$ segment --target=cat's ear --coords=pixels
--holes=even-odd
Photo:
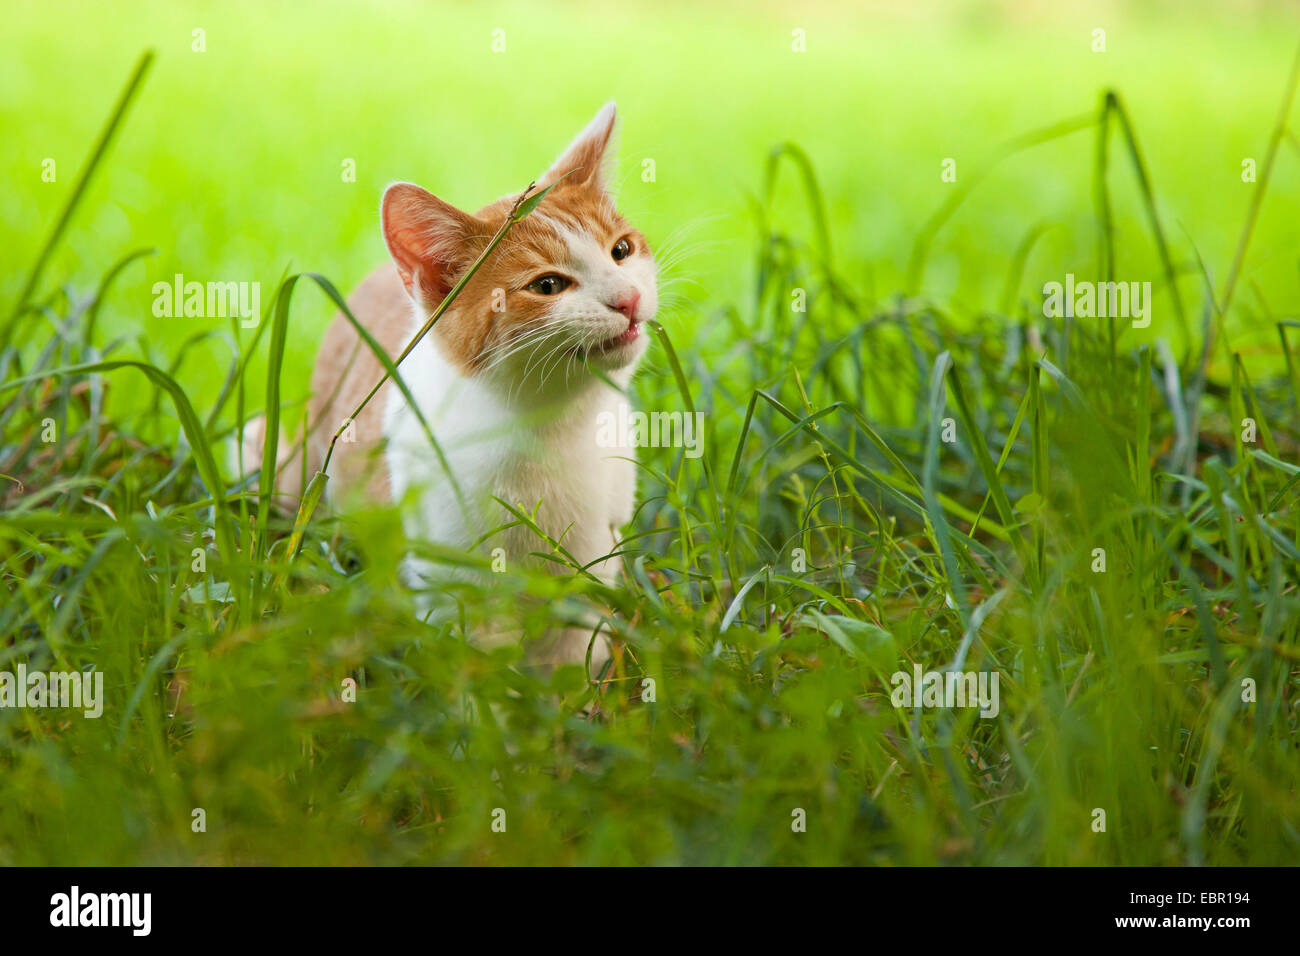
[[[397,183],[388,187],[383,196],[381,207],[382,230],[386,243],[408,293],[417,302],[432,311],[450,291],[459,272],[473,261],[472,241],[482,237],[486,224],[411,183]]]
[[[539,181],[539,186],[545,188],[565,176],[563,185],[590,185],[603,190],[606,184],[606,154],[615,128],[616,116],[615,103],[611,101],[604,106]]]

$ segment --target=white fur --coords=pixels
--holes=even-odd
[[[647,343],[644,323],[657,309],[654,261],[644,248],[622,263],[613,262],[608,249],[589,235],[567,232],[568,261],[554,266],[575,280],[575,285],[556,297],[544,327],[532,331],[527,338],[494,343],[506,357],[482,372],[467,376],[445,356],[432,333],[415,348],[401,366],[401,374],[440,445],[468,506],[463,509],[419,422],[399,390],[392,390],[385,411],[386,460],[395,501],[413,495],[403,519],[408,536],[460,548],[479,547],[485,554],[500,546],[512,568],[548,548],[528,527],[514,527],[482,539],[514,518],[492,498],[501,498],[528,514],[578,562],[611,584],[618,574],[618,559],[599,560],[618,548],[618,530],[631,519],[635,498],[636,473],[633,447],[599,447],[599,415],[626,412],[627,398],[591,373],[568,349],[610,338],[628,328],[628,318],[610,307],[632,289],[641,294],[636,316],[641,335],[614,355],[591,360],[624,389]],[[411,586],[426,587],[446,574],[427,562],[409,559],[405,571]],[[582,660],[590,631],[569,641],[560,658]],[[599,662],[606,652],[597,646],[593,658]],[[453,320],[454,306],[441,321]]]

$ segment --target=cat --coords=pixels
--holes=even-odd
[[[657,266],[645,237],[620,216],[609,190],[607,161],[616,120],[615,104],[608,103],[536,183],[537,190],[555,186],[497,247],[431,330],[398,368],[445,456],[454,486],[405,395],[391,382],[384,385],[335,446],[327,489],[332,505],[361,498],[402,504],[407,536],[462,548],[503,549],[506,563],[538,563],[532,553],[549,550],[535,532],[521,525],[495,498],[534,515],[539,528],[600,579],[613,584],[619,571],[619,529],[632,519],[636,488],[634,449],[600,440],[599,419],[628,414],[627,387],[647,345],[646,324],[658,310]],[[488,243],[520,196],[509,194],[470,215],[408,182],[387,188],[381,203],[382,232],[393,261],[367,277],[348,300],[352,313],[394,360]],[[341,312],[326,332],[313,373],[305,444],[281,452],[279,492],[301,495],[301,477],[319,470],[332,436],[381,377],[384,369]],[[608,644],[589,629],[572,627],[551,635],[528,650],[528,659],[542,667],[585,662],[589,649],[594,674],[609,656]],[[428,562],[408,556],[402,569],[408,584],[426,590],[446,574]],[[256,468],[263,435],[256,423],[245,432],[245,467]],[[498,635],[478,635],[484,644],[505,639]]]

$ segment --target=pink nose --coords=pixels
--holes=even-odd
[[[610,303],[610,308],[621,313],[631,321],[635,321],[636,311],[640,298],[640,292],[634,289],[621,294],[614,302]]]

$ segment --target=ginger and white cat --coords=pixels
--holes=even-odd
[[[388,382],[352,424],[356,442],[338,442],[330,466],[330,498],[336,506],[358,496],[403,503],[407,536],[457,547],[503,548],[509,562],[529,562],[531,553],[548,550],[532,529],[516,525],[480,540],[514,519],[495,497],[535,515],[538,525],[579,563],[610,583],[618,573],[617,551],[618,531],[633,514],[636,476],[631,447],[600,447],[600,414],[626,414],[626,398],[601,377],[625,389],[646,346],[645,323],[658,307],[656,263],[644,236],[621,218],[609,193],[605,166],[616,115],[613,103],[603,108],[538,182],[538,189],[557,183],[532,213],[515,226],[398,370],[442,449],[467,507],[463,507],[411,406],[396,385]],[[510,194],[470,215],[409,182],[389,186],[382,200],[382,230],[393,261],[370,275],[348,301],[353,313],[394,360],[488,243],[519,196]],[[307,476],[319,469],[332,435],[382,376],[383,368],[341,313],[327,331],[314,370],[304,453]],[[592,630],[575,628],[548,637],[529,657],[544,664],[584,661]],[[303,461],[288,453],[278,467],[280,491],[300,495]],[[438,569],[408,557],[408,583],[426,587],[439,579]],[[245,465],[260,453],[261,429],[250,428],[245,437]],[[591,649],[596,672],[608,653],[602,638]]]

